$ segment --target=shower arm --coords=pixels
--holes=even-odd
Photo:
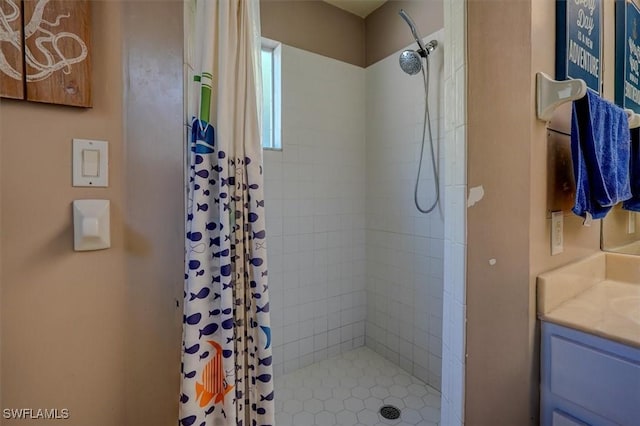
[[[417,52],[420,56],[426,58],[429,54],[435,50],[438,45],[437,41],[435,40],[431,40],[425,45]]]

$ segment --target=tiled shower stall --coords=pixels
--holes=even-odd
[[[265,186],[267,210],[267,237],[275,376],[287,373],[364,344],[366,311],[366,222],[365,199],[366,186],[365,135],[365,71],[361,68],[284,45],[281,50],[282,109],[282,151],[264,151]]]
[[[367,296],[366,345],[420,379],[440,390],[441,379],[443,267],[443,240],[444,236],[443,201],[429,214],[419,212],[414,203],[414,187],[417,173],[424,119],[425,94],[422,74],[409,76],[399,68],[397,52],[366,68],[366,174],[367,178],[366,199],[366,260]],[[429,104],[436,160],[441,177],[439,184],[442,197],[444,168],[442,159],[443,97],[443,47],[432,52],[429,58],[430,81]],[[428,208],[435,199],[434,181],[428,132],[425,137],[424,155],[418,190],[418,201],[422,209]],[[425,37],[426,41],[435,39],[443,46],[443,30]]]
[[[427,215],[418,212],[413,201],[424,115],[424,89],[421,75],[410,76],[402,72],[398,64],[398,52],[365,69],[282,44],[281,51],[282,110],[282,151],[265,151],[264,158],[270,284],[275,378],[364,345],[435,389],[441,388],[443,270],[444,242],[443,199],[433,212]],[[442,146],[443,122],[443,50],[438,48],[430,57],[430,104],[434,142]],[[427,138],[418,199],[423,206],[431,205],[435,192]],[[436,152],[442,177],[444,146]],[[443,30],[424,38],[442,40]]]

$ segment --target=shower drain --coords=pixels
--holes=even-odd
[[[383,418],[392,420],[400,418],[400,409],[394,406],[390,405],[385,405],[380,408],[380,413]]]

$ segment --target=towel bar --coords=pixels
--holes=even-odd
[[[564,103],[579,99],[585,96],[587,92],[587,86],[584,80],[578,79],[573,79],[562,81],[557,81],[552,79],[544,73],[539,72],[536,74],[537,90],[537,114],[538,118],[544,121],[550,121],[553,115],[554,110],[560,105]]]
[[[640,115],[635,113],[630,109],[624,109],[627,114],[628,119],[629,123],[629,128],[632,129],[640,127]]]
[[[587,92],[587,86],[584,80],[580,79],[572,79],[561,81],[553,80],[549,76],[542,72],[536,73],[537,93],[537,117],[546,122],[550,121],[556,108],[560,105],[564,103],[579,99],[585,96]],[[624,109],[627,114],[630,128],[636,128],[640,127],[640,115],[635,113],[629,109]]]

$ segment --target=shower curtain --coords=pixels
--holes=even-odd
[[[264,205],[259,110],[260,79],[259,0],[195,0],[188,4],[191,12],[191,33],[187,35],[187,66],[193,75],[188,101],[191,131],[188,172],[183,343],[179,424],[183,426],[235,425],[240,426],[274,425],[274,414],[271,345],[265,235]]]

